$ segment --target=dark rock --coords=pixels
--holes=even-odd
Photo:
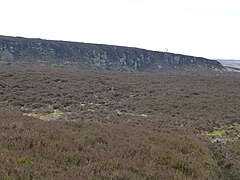
[[[1,60],[6,65],[22,65],[27,66],[34,65],[58,67],[75,67],[93,69],[123,70],[126,71],[155,71],[182,70],[191,69],[204,70],[223,69],[224,67],[217,61],[203,58],[170,53],[153,51],[142,49],[116,46],[91,44],[74,42],[44,40],[40,39],[32,39],[13,37],[0,36],[0,54]]]

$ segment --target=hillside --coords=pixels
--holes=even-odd
[[[217,61],[207,59],[164,52],[158,52],[135,48],[48,40],[19,38],[0,36],[0,168],[0,179],[128,179],[240,179],[240,108],[239,104],[240,74],[236,68],[224,67]]]
[[[139,73],[107,71],[96,71],[39,67],[0,67],[0,179],[240,179],[240,154],[239,150],[240,124],[240,112],[239,99],[240,79],[236,77],[211,76],[170,75],[155,73],[143,72]]]
[[[56,41],[37,39],[30,39],[18,37],[12,37],[0,36],[0,55],[1,59],[0,64],[3,65],[39,66],[64,67],[78,67],[88,69],[101,69],[127,71],[153,71],[158,72],[164,71],[181,70],[202,71],[216,69],[223,69],[223,66],[218,61],[205,59],[200,57],[195,57],[165,52],[159,52],[142,49],[126,47],[115,46],[74,42]]]

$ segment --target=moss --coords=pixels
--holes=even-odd
[[[8,144],[4,142],[0,142],[0,147],[3,149],[8,150],[9,149],[9,145]]]
[[[237,132],[238,130],[240,134],[240,124],[234,124],[233,128],[237,130]]]
[[[78,155],[74,154],[72,155],[68,155],[67,158],[67,162],[71,164],[76,165],[78,166],[81,160],[81,159]]]
[[[31,117],[34,117],[45,121],[56,120],[60,118],[63,114],[63,113],[58,110],[54,110],[54,111],[53,113],[43,114],[33,113],[23,114]]]
[[[216,142],[221,141],[221,142],[234,141],[240,138],[240,125],[235,123],[233,124],[222,126],[219,128],[214,128],[214,130],[212,131],[204,132],[204,136],[205,135],[210,138],[210,139],[212,142]]]
[[[2,170],[0,170],[0,179],[5,180],[14,180],[14,178],[12,176],[8,175],[8,173],[6,171]]]
[[[226,134],[226,130],[215,130],[211,132],[206,132],[207,137],[208,136],[212,136],[210,137],[215,136],[222,136]]]
[[[29,159],[21,157],[22,158],[17,159],[17,163],[26,167],[31,168],[33,167],[33,162]]]
[[[169,156],[164,156],[159,160],[162,165],[167,165],[171,164],[172,158]]]

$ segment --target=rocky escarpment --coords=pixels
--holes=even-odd
[[[205,59],[205,58],[189,56],[164,52],[159,52],[142,49],[116,46],[91,44],[74,42],[44,40],[40,39],[30,39],[18,37],[12,37],[0,36],[0,65],[44,65],[58,67],[70,67],[93,68],[114,70],[139,71],[161,71],[178,69],[183,70],[188,68],[203,69],[221,69],[224,67],[218,61]]]

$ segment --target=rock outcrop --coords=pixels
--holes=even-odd
[[[153,51],[142,49],[116,46],[82,43],[76,42],[56,41],[37,39],[30,39],[18,37],[12,37],[0,36],[0,65],[23,65],[27,66],[32,65],[38,65],[58,67],[69,67],[92,68],[113,70],[136,71],[155,71],[178,70],[182,70],[191,68],[198,69],[221,69],[224,67],[217,61],[203,58],[170,53]]]

